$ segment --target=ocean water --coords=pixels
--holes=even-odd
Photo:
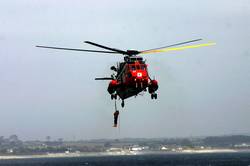
[[[168,154],[146,155],[124,156],[111,156],[89,157],[83,157],[49,158],[45,158],[23,159],[18,159],[0,160],[0,165],[7,166],[67,166],[250,166],[250,153],[216,153],[218,154],[212,153],[214,154]]]

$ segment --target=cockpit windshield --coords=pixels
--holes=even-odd
[[[130,65],[130,70],[133,70],[131,71],[136,70],[146,70],[146,68],[145,64],[136,65],[132,64],[134,65]]]

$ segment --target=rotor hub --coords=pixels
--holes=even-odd
[[[132,56],[139,54],[140,52],[136,50],[127,50],[126,53],[127,51],[127,55]]]

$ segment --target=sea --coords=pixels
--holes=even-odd
[[[143,155],[107,156],[76,157],[44,158],[15,159],[0,159],[0,166],[250,166],[250,152],[246,153],[218,153],[196,154],[151,154]]]

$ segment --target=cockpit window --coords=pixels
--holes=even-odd
[[[141,65],[141,70],[145,70],[145,66],[143,65]]]
[[[136,69],[139,70],[140,70],[140,65],[136,65]]]
[[[135,65],[131,65],[131,70],[136,70],[135,67]]]

